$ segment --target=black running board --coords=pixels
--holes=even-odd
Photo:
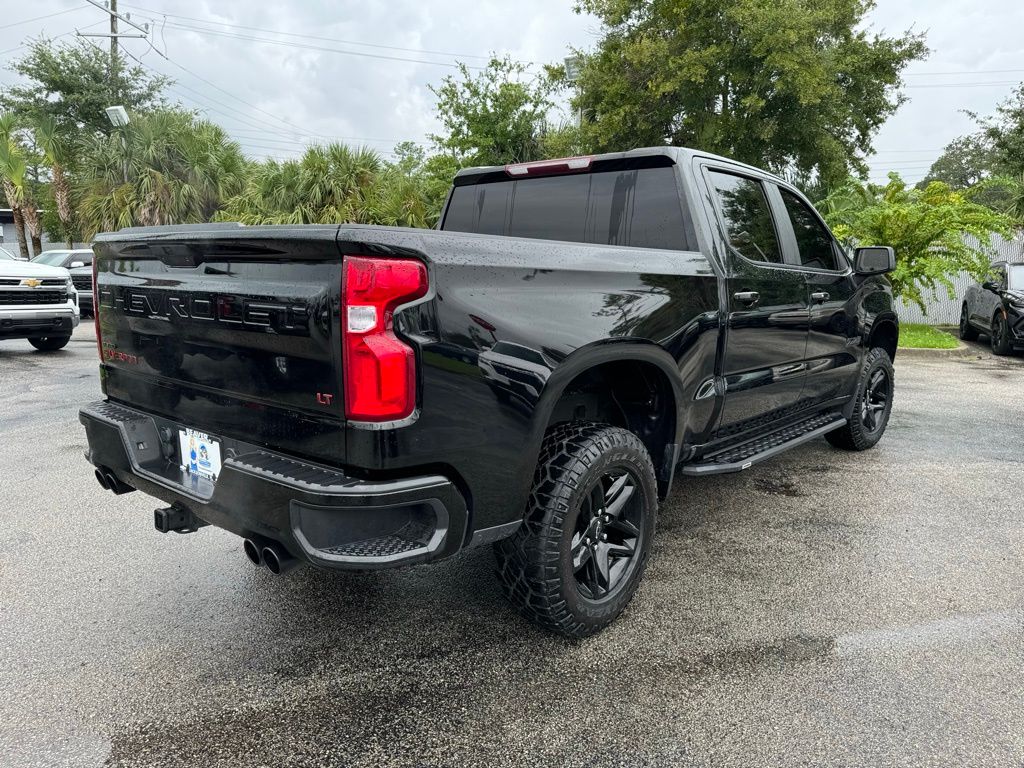
[[[680,468],[681,474],[693,476],[738,472],[748,469],[755,464],[775,456],[784,451],[815,439],[846,424],[848,419],[834,412],[819,415],[812,418],[783,428],[777,429],[759,437],[717,451],[705,457],[698,463],[686,465]]]

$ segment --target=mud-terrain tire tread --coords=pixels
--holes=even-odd
[[[895,392],[895,377],[892,362],[887,351],[879,347],[874,347],[865,357],[857,382],[857,392],[850,419],[846,425],[825,435],[828,442],[834,447],[850,451],[861,451],[873,448],[884,434],[891,414],[892,402]],[[887,369],[891,387],[889,407],[885,414],[885,422],[877,433],[868,433],[861,420],[860,415],[863,399],[866,395],[865,385],[871,373],[880,365]]]
[[[523,524],[515,535],[494,544],[499,579],[507,597],[526,618],[546,629],[569,638],[581,638],[595,633],[616,619],[629,602],[642,578],[650,551],[657,509],[657,495],[654,468],[646,448],[637,436],[622,428],[586,422],[558,424],[548,432],[543,442]],[[571,512],[583,479],[593,466],[616,461],[628,461],[640,479],[638,490],[646,496],[645,525],[646,532],[634,571],[609,602],[608,614],[598,617],[577,615],[566,601],[565,591],[578,589],[571,577],[568,584],[560,574],[561,541],[566,518]]]

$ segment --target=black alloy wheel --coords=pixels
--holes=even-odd
[[[642,546],[644,506],[641,495],[637,492],[638,482],[629,468],[615,468],[601,475],[582,499],[571,544],[573,572],[578,590],[584,597],[594,600],[606,597],[620,586],[636,562],[636,555]]]
[[[892,382],[885,368],[880,367],[873,371],[866,385],[864,393],[861,399],[861,421],[868,434],[876,432],[882,424],[882,415],[887,412],[892,393]]]
[[[997,314],[993,320],[992,328],[990,336],[991,346],[993,353],[1000,356],[1009,355],[1012,351],[1012,344],[1010,340],[1010,333],[1008,325],[1005,319],[1001,314]]]

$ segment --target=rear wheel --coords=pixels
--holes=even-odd
[[[515,536],[495,544],[499,575],[506,595],[526,617],[548,630],[576,639],[595,633],[618,617],[632,598],[645,570],[655,526],[657,495],[654,469],[645,446],[633,433],[616,427],[576,423],[556,426],[545,439],[523,525]]]
[[[869,352],[864,361],[858,381],[856,398],[851,417],[846,425],[826,435],[826,439],[834,446],[845,450],[860,451],[873,447],[881,438],[887,426],[891,411],[894,391],[894,370],[888,353],[880,348],[874,348]]]
[[[962,340],[969,341],[976,341],[979,335],[977,330],[970,324],[968,307],[965,301],[962,308],[959,330],[959,335]]]
[[[993,319],[990,337],[992,351],[995,355],[1004,356],[1012,353],[1012,343],[1010,337],[1010,331],[1005,319],[1001,314],[997,314]]]
[[[32,338],[28,339],[29,343],[39,351],[47,352],[56,351],[66,346],[69,342],[71,337],[69,336],[57,336],[38,338]]]

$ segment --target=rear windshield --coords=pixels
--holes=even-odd
[[[504,181],[455,187],[441,228],[450,231],[649,248],[688,250],[687,230],[673,167],[657,167]]]

